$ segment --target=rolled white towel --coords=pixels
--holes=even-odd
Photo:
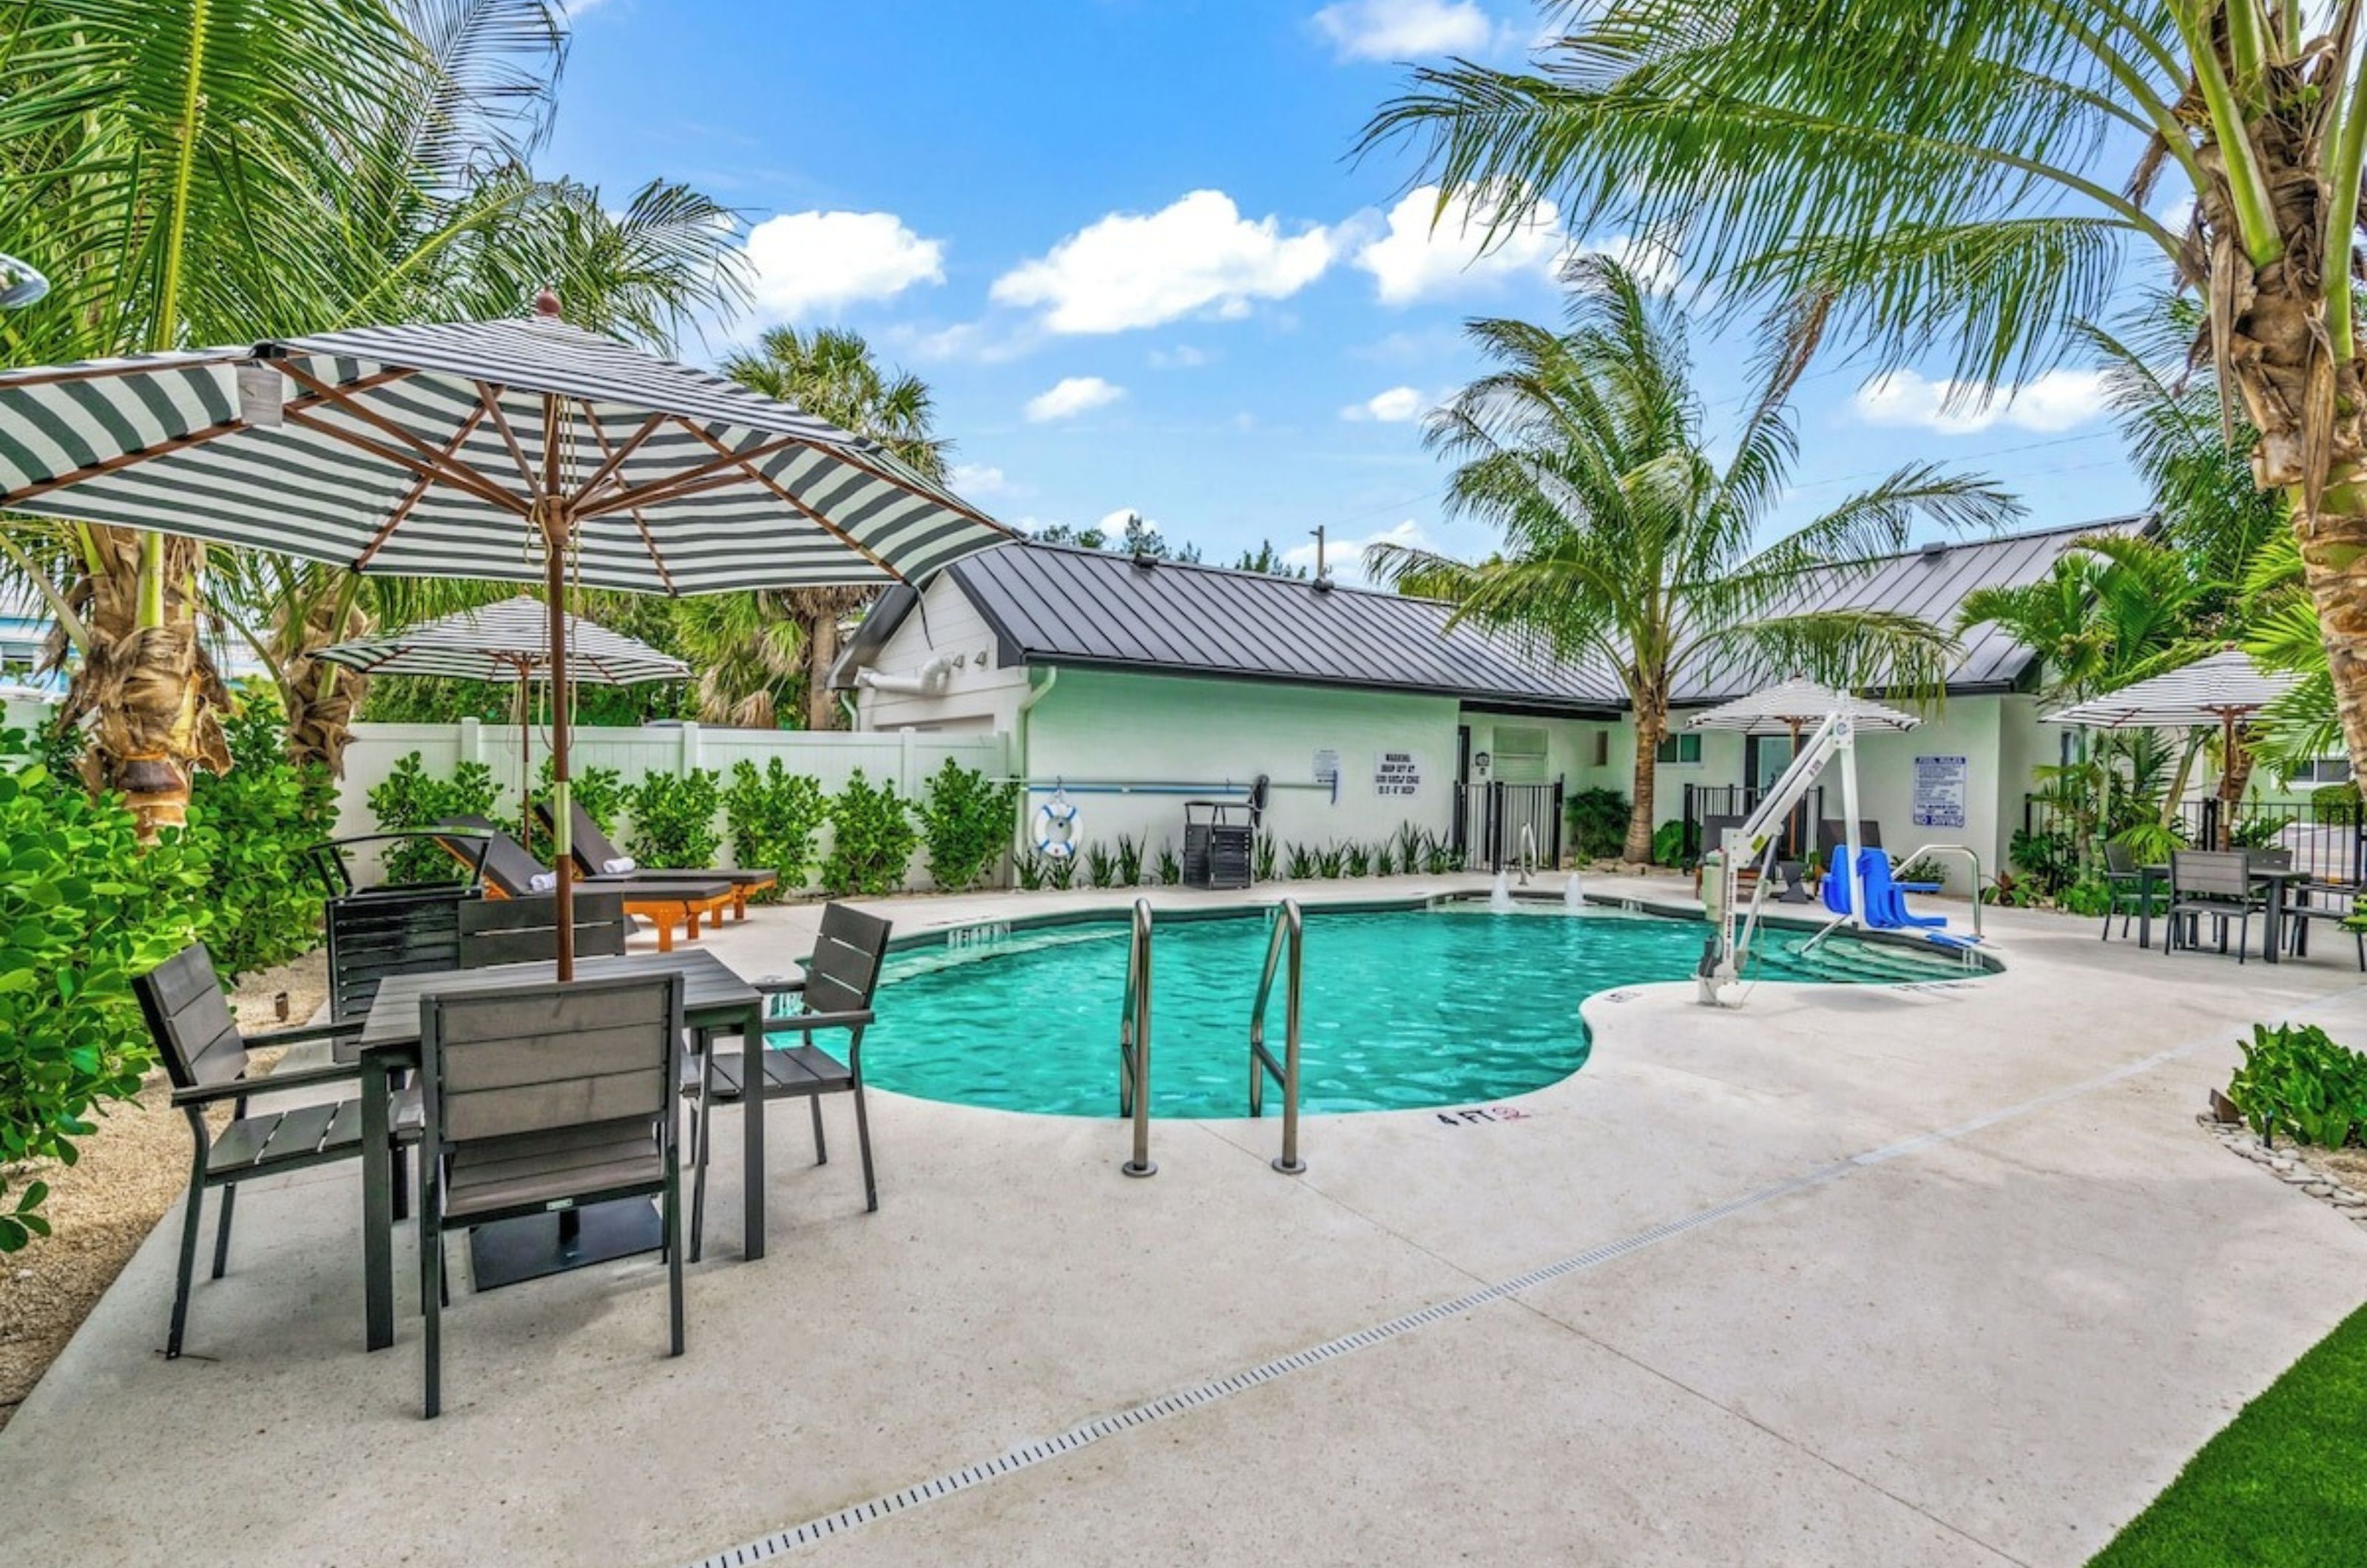
[[[549,891],[556,887],[556,873],[546,871],[537,873],[530,877],[528,886],[531,892],[538,893]]]
[[[605,874],[625,874],[637,870],[637,862],[632,858],[626,855],[604,861],[601,867],[602,871]]]

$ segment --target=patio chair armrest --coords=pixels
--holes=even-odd
[[[226,1100],[262,1095],[332,1083],[349,1082],[358,1077],[360,1068],[357,1064],[331,1064],[319,1066],[277,1071],[250,1077],[243,1077],[220,1084],[176,1089],[171,1102],[176,1108],[209,1104]]]
[[[765,1034],[780,1032],[809,1032],[821,1029],[863,1027],[873,1021],[875,1015],[870,1009],[833,1012],[810,1012],[765,1020],[764,1030]]]
[[[323,1039],[333,1039],[350,1034],[357,1034],[366,1027],[367,1019],[363,1017],[349,1017],[243,1036],[249,1049],[263,1049]]]
[[[808,983],[804,976],[769,976],[760,977],[749,982],[753,989],[764,996],[792,995],[801,993]]]

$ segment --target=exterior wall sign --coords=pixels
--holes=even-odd
[[[1374,778],[1375,795],[1384,798],[1409,798],[1419,795],[1421,781],[1420,764],[1415,755],[1409,751],[1383,751],[1377,754]]]
[[[1319,785],[1328,787],[1336,804],[1341,773],[1341,753],[1335,749],[1319,749],[1314,752],[1313,766],[1314,782]]]
[[[1914,765],[1914,789],[1910,818],[1916,827],[1963,829],[1966,825],[1967,757],[1960,756],[1917,756]]]

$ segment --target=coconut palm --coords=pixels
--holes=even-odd
[[[0,41],[0,231],[41,254],[56,287],[49,300],[0,324],[8,362],[29,364],[395,320],[515,315],[544,284],[569,290],[578,321],[663,340],[700,309],[728,301],[735,280],[715,262],[728,238],[714,205],[681,187],[653,183],[614,216],[588,186],[533,177],[527,162],[545,133],[565,42],[563,13],[547,0],[80,0],[18,7]],[[214,682],[198,630],[210,585],[238,578],[190,540],[70,525],[11,522],[8,560],[49,598],[76,660],[66,709],[95,717],[88,756],[97,784],[125,788],[149,829],[180,819],[191,765],[223,767]],[[288,569],[276,604],[236,606],[276,650],[300,750],[333,758],[358,689],[330,674],[285,675],[311,649],[367,625],[367,592],[327,568]]]
[[[1503,319],[1473,321],[1468,333],[1494,367],[1431,417],[1429,444],[1459,462],[1446,491],[1449,510],[1493,523],[1504,535],[1500,555],[1476,566],[1402,546],[1368,550],[1368,568],[1386,581],[1455,602],[1457,615],[1501,626],[1553,653],[1614,671],[1633,707],[1637,750],[1625,859],[1648,863],[1654,825],[1654,766],[1676,680],[1688,670],[1803,672],[1835,684],[1877,682],[1916,695],[1936,685],[1952,645],[1944,632],[1913,617],[1875,610],[1797,611],[1804,572],[1860,570],[1872,557],[1900,547],[1918,521],[1954,527],[1992,527],[2017,514],[2020,507],[1988,482],[1913,464],[1762,547],[1797,447],[1787,400],[1816,345],[1814,315],[1772,321],[1732,457],[1715,461],[1681,312],[1615,262],[1595,256],[1572,265],[1566,331]]]
[[[1417,73],[1410,90],[1375,117],[1366,140],[1414,139],[1446,201],[1477,188],[1497,226],[1519,222],[1532,198],[1549,197],[1580,234],[1648,236],[1681,248],[1688,272],[1741,298],[1763,292],[1829,301],[1836,324],[1893,366],[1929,353],[1951,355],[1959,395],[1975,400],[2075,350],[2072,324],[2100,315],[2132,257],[2148,256],[2206,301],[2203,350],[2250,426],[2248,452],[2258,485],[2288,495],[2349,750],[2367,775],[2367,374],[2355,321],[2356,246],[2367,116],[2361,0],[2333,0],[2308,16],[2292,0],[1610,0],[1559,7],[1569,35],[1544,45],[1531,69],[1507,72],[1461,62]]]
[[[862,610],[873,596],[869,589],[833,588],[757,592],[718,604],[684,606],[685,640],[702,650],[699,697],[702,716],[719,723],[771,726],[791,686],[802,683],[804,728],[820,730],[836,728],[840,712],[829,688],[828,673],[838,657],[841,624]],[[764,333],[754,348],[727,356],[723,372],[736,382],[877,442],[931,481],[943,481],[953,444],[934,434],[933,395],[919,377],[883,368],[861,334],[840,327],[810,332],[783,325]]]

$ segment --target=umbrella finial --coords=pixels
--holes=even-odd
[[[534,314],[539,319],[559,320],[561,314],[561,301],[555,291],[547,287],[538,291],[533,302]]]

